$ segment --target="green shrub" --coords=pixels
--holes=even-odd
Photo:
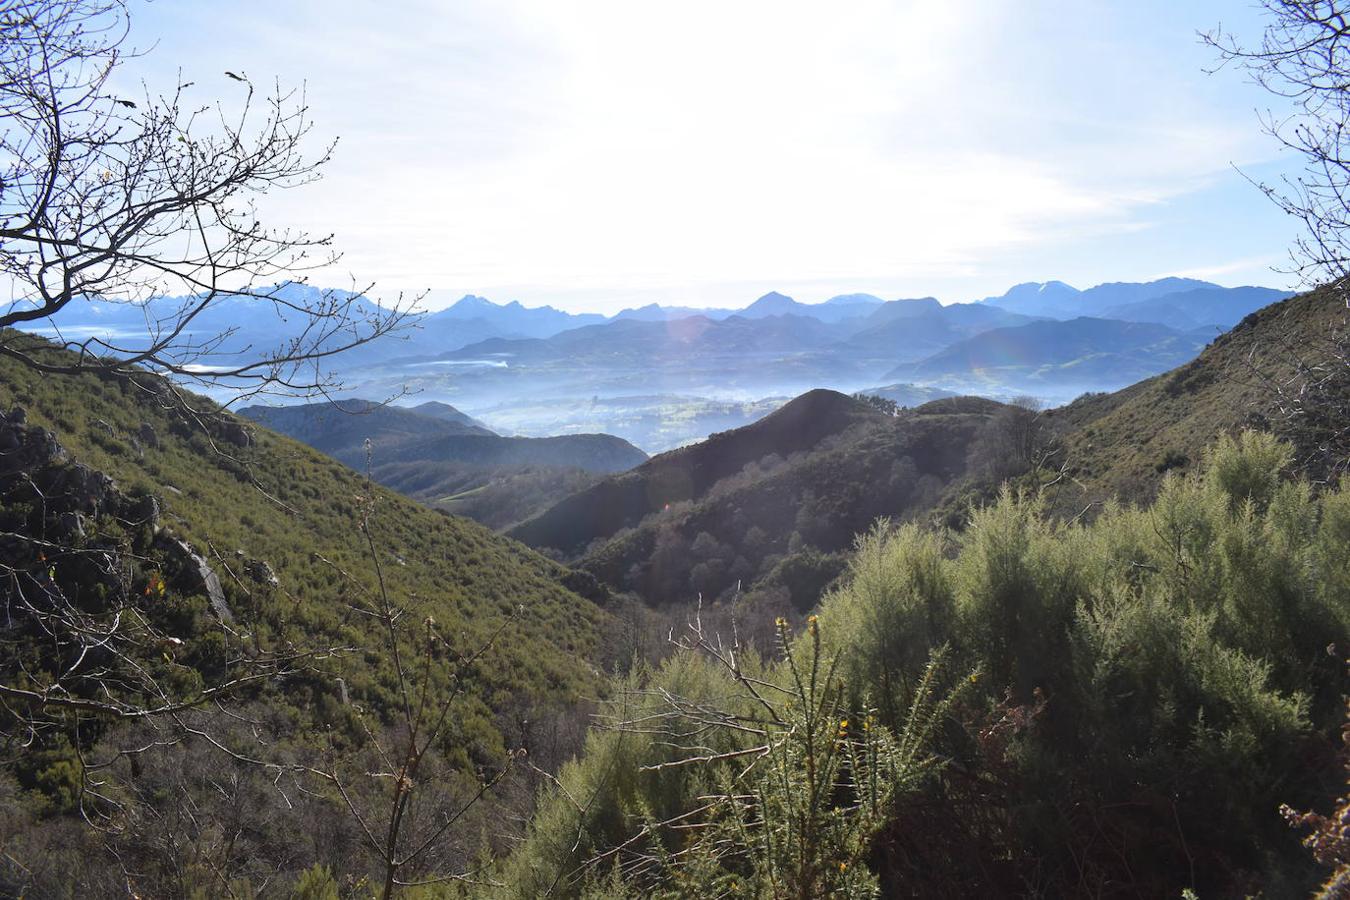
[[[942,892],[959,883],[978,893],[1116,893],[1150,896],[1300,891],[1316,883],[1276,812],[1281,802],[1318,804],[1325,774],[1308,766],[1309,759],[1330,759],[1343,712],[1341,659],[1350,643],[1350,493],[1282,479],[1290,449],[1266,435],[1246,433],[1219,441],[1193,473],[1169,473],[1154,504],[1143,509],[1108,503],[1091,522],[1058,523],[1048,519],[1037,497],[1006,490],[957,536],[881,522],[859,539],[847,570],[783,663],[759,666],[754,684],[778,717],[745,698],[744,684],[688,652],[618,693],[641,702],[626,721],[658,721],[671,698],[683,698],[685,739],[600,731],[562,782],[575,799],[582,784],[629,785],[597,793],[586,823],[552,792],[544,796],[544,816],[560,844],[576,848],[574,888],[598,896],[788,896]],[[906,709],[933,708],[923,666],[933,649],[948,643],[957,666],[980,672],[969,698],[916,728]],[[911,734],[929,738],[960,774],[931,781],[919,808],[903,803],[909,768],[888,762]],[[691,743],[696,733],[714,777],[654,782]],[[857,744],[876,764],[853,762],[854,709],[875,707],[875,735]],[[836,787],[822,807],[809,805],[821,773]],[[735,716],[714,729],[690,711],[712,709]],[[670,679],[698,671],[701,689],[693,696]],[[817,723],[837,720],[851,723],[824,736]],[[741,753],[772,747],[748,767]],[[682,841],[673,816],[690,825]]]

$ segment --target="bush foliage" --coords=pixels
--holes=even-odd
[[[616,692],[606,722],[543,798],[529,836],[502,870],[514,896],[680,894],[696,883],[707,896],[1023,895],[1179,896],[1184,889],[1215,896],[1262,891],[1274,897],[1311,888],[1318,879],[1280,815],[1282,801],[1316,807],[1338,784],[1333,752],[1343,710],[1344,658],[1350,631],[1350,581],[1343,551],[1350,536],[1350,490],[1282,478],[1290,451],[1268,435],[1251,432],[1218,441],[1194,474],[1169,474],[1151,507],[1107,506],[1091,522],[1048,519],[1038,498],[1007,490],[957,534],[881,522],[860,538],[845,575],[801,636],[764,663],[741,647],[738,673],[719,661],[730,651],[709,639],[683,647],[660,668],[632,673]],[[971,672],[960,699],[947,698],[933,727],[916,726],[913,710],[933,703],[929,654],[946,646],[949,673]],[[830,746],[840,753],[829,771],[831,828],[805,836],[818,789],[803,759]],[[924,756],[945,761],[926,782],[907,778],[892,764],[860,765],[849,755],[859,748],[883,761],[920,738]],[[785,838],[812,845],[806,856],[830,862],[832,880],[790,878],[776,856]],[[753,756],[775,734],[742,678],[784,705],[781,755]],[[817,712],[837,729],[818,745],[810,722]],[[829,704],[800,677],[818,671]],[[855,744],[856,723],[866,721],[873,737]],[[862,789],[876,778],[891,779],[887,790]],[[873,802],[885,808],[878,820],[862,813]],[[840,850],[852,840],[865,848],[853,857]]]

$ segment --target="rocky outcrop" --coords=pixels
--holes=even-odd
[[[244,422],[234,417],[218,413],[203,413],[199,416],[189,418],[180,412],[177,418],[169,425],[169,433],[188,440],[195,434],[199,434],[205,431],[213,441],[243,449],[252,446],[253,442],[252,432]],[[142,437],[142,442],[150,446]]]
[[[0,412],[0,490],[17,476],[27,474],[65,461],[68,455],[53,433],[41,427],[26,425],[26,411],[21,407],[16,407],[8,413]]]
[[[185,541],[162,534],[156,543],[166,551],[168,555],[179,563],[188,589],[205,594],[212,610],[220,620],[232,624],[235,618],[226,598],[220,579],[205,558],[197,553],[190,544]]]
[[[16,569],[32,567],[39,572],[58,572],[46,562],[51,547],[98,548],[110,562],[123,551],[117,538],[108,536],[109,529],[150,527],[154,535],[152,547],[161,555],[158,565],[165,577],[179,584],[182,590],[205,595],[214,614],[225,623],[236,621],[219,578],[208,562],[186,542],[160,530],[161,502],[151,493],[129,496],[121,492],[112,477],[83,463],[71,461],[53,432],[28,423],[25,411],[18,407],[6,413],[0,410],[0,514],[8,510],[21,511],[21,519],[10,523],[11,538],[0,542],[0,561]],[[103,568],[109,579],[103,587],[106,596],[125,590],[114,574],[123,567],[111,563]],[[276,577],[268,564],[259,562],[250,574],[262,583],[276,583]],[[143,423],[134,439],[152,446],[160,445],[153,428]],[[150,564],[143,555],[138,558],[142,565]]]
[[[129,504],[126,513],[126,518],[130,523],[138,525],[148,525],[152,527],[157,527],[160,521],[161,509],[158,498],[147,493]]]
[[[240,422],[230,419],[223,419],[218,422],[214,431],[217,438],[240,448],[246,448],[252,445],[252,436],[247,427]]]
[[[97,516],[103,513],[116,513],[120,511],[126,500],[110,477],[81,463],[48,469],[37,482],[42,489],[48,502],[54,502],[88,515]]]

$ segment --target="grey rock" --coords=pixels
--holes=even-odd
[[[210,607],[221,621],[232,624],[236,621],[227,601],[220,580],[205,558],[195,552],[191,545],[182,540],[162,535],[162,543],[171,554],[184,564],[190,579],[195,582],[194,586],[206,594]]]
[[[76,463],[53,471],[44,480],[49,501],[58,501],[69,508],[94,516],[119,505],[122,498],[113,480],[105,474],[80,463]]]
[[[85,538],[84,517],[78,512],[70,511],[61,514],[57,522],[57,527],[63,540],[80,539]]]
[[[147,524],[153,526],[159,523],[161,512],[158,499],[150,494],[146,494],[129,504],[127,511],[127,519],[136,524]]]
[[[245,572],[255,582],[273,587],[279,586],[279,580],[269,563],[263,560],[252,559],[245,562]]]
[[[137,436],[140,442],[146,447],[152,449],[158,449],[160,446],[159,438],[155,430],[151,424],[147,422],[142,422],[139,427],[137,432]]]
[[[249,431],[242,423],[231,420],[221,421],[218,431],[218,436],[223,440],[238,447],[247,448],[252,444],[252,437]]]
[[[32,473],[47,466],[63,462],[68,455],[53,433],[43,428],[16,423],[11,415],[0,421],[0,477],[14,475],[21,472]]]

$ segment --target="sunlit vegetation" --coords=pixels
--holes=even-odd
[[[53,380],[14,362],[0,362],[0,408],[23,407],[29,424],[51,429],[74,462],[108,474],[124,494],[157,498],[160,533],[184,540],[214,569],[236,621],[228,631],[198,584],[158,576],[169,567],[148,528],[99,517],[65,554],[48,561],[54,579],[79,578],[70,561],[89,551],[124,553],[140,604],[171,640],[148,661],[186,694],[216,678],[225,657],[283,648],[327,650],[284,679],[238,692],[224,708],[208,703],[186,722],[222,745],[146,724],[117,725],[73,713],[64,728],[4,746],[0,793],[0,842],[26,869],[0,869],[2,880],[45,896],[65,884],[78,893],[102,894],[128,882],[154,896],[219,895],[221,872],[240,884],[285,881],[315,860],[357,878],[374,864],[358,828],[333,790],[299,779],[289,765],[350,768],[355,781],[382,767],[369,755],[376,739],[396,741],[399,688],[387,638],[372,612],[380,577],[406,624],[434,622],[436,651],[421,679],[438,698],[457,685],[450,721],[425,768],[440,786],[421,801],[424,816],[508,766],[511,752],[529,742],[544,766],[574,745],[561,715],[597,693],[607,615],[563,586],[567,573],[554,563],[471,522],[420,507],[301,444],[254,427],[249,447],[229,443],[156,403],[155,380],[82,376]],[[16,673],[14,666],[40,660],[38,644],[21,658],[5,653],[8,684],[42,683],[42,669]],[[423,629],[401,625],[398,639],[411,659],[422,659]],[[482,838],[454,833],[461,862],[471,859]],[[374,802],[379,784],[354,786],[354,803]],[[5,508],[6,524],[29,529],[24,509]],[[276,583],[246,573],[250,561],[265,562]],[[506,650],[462,661],[494,637]],[[231,833],[230,816],[247,818],[245,833]],[[149,752],[118,759],[123,747],[151,747]],[[123,864],[110,867],[103,846],[118,854]],[[329,822],[329,832],[313,833],[314,822]],[[107,801],[87,793],[95,783]],[[254,766],[230,752],[267,763]]]
[[[1304,809],[1335,795],[1341,772],[1335,761],[1350,624],[1350,574],[1342,552],[1350,538],[1350,491],[1280,477],[1292,451],[1268,436],[1251,431],[1213,446],[1192,475],[1169,475],[1151,506],[1112,505],[1090,524],[1049,520],[1038,498],[1009,491],[974,515],[960,534],[882,523],[860,538],[845,577],[787,649],[737,646],[731,634],[685,642],[668,661],[620,680],[584,753],[546,794],[527,841],[504,864],[508,894],[532,897],[549,885],[561,896],[820,896],[822,864],[832,865],[828,890],[849,896],[983,896],[1006,894],[1128,896],[1296,895],[1321,880],[1279,812],[1283,802]],[[847,756],[866,751],[894,780],[882,823],[874,820],[871,764],[850,762],[822,801],[798,767],[813,749]],[[813,828],[818,814],[842,835],[865,835],[866,853],[850,858],[847,839],[823,835],[798,845],[796,882],[777,862],[780,816]],[[941,726],[929,730],[921,713],[934,687],[929,655],[945,648]],[[918,737],[935,763],[923,776],[888,756]],[[785,726],[792,731],[795,751],[763,750]],[[818,690],[832,695],[828,708],[800,685],[805,670]],[[828,740],[817,746],[810,721],[830,719]],[[886,736],[876,748],[858,734],[864,726]]]

